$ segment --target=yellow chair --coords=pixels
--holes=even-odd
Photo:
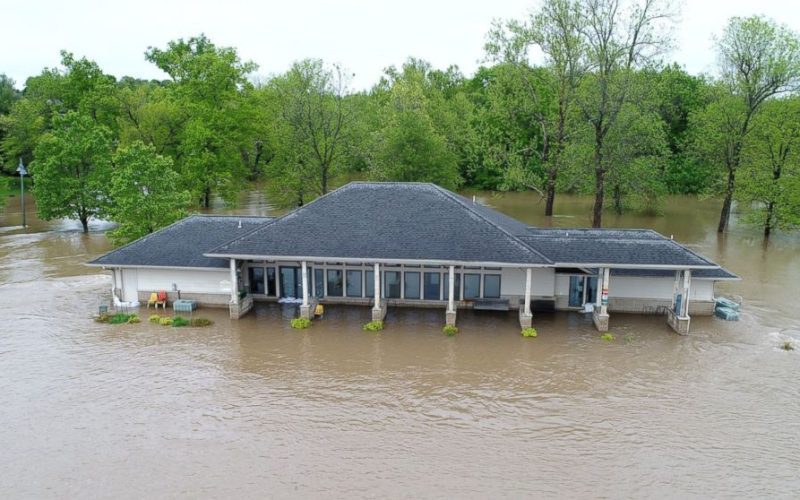
[[[158,302],[159,304],[157,293],[153,292],[150,296],[148,300],[147,306],[148,310],[151,304],[155,304],[155,308],[157,309],[158,307]]]

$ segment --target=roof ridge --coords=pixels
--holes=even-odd
[[[448,199],[464,208],[487,223],[499,230],[512,239],[514,243],[535,254],[542,258],[546,262],[553,263],[553,261],[536,249],[527,244],[518,237],[514,235],[470,206],[465,200],[459,199],[459,197],[450,191],[435,184],[429,182],[435,189],[435,190]],[[495,210],[488,207],[484,207],[490,210]]]
[[[272,219],[278,216],[263,215],[259,215],[245,214],[241,215],[235,214],[222,214],[200,213],[193,213],[188,215],[183,220],[193,217],[221,218],[225,217],[232,218],[263,218]]]

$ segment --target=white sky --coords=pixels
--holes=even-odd
[[[483,55],[484,38],[493,18],[522,18],[538,0],[318,0],[281,2],[233,0],[216,1],[130,0],[126,2],[83,0],[0,0],[0,73],[7,73],[21,87],[27,77],[40,73],[42,67],[59,65],[59,50],[64,49],[96,61],[104,71],[119,76],[127,75],[144,78],[164,78],[163,74],[142,57],[148,46],[164,47],[169,40],[206,33],[216,45],[237,47],[241,58],[259,63],[259,75],[284,72],[295,59],[317,57],[343,65],[355,74],[352,85],[356,89],[367,88],[376,82],[385,67],[401,64],[408,56],[421,57],[439,68],[456,63],[467,76],[477,68]],[[800,31],[800,0],[684,0],[679,23],[675,29],[675,50],[670,56],[692,73],[714,72],[714,60],[710,37],[719,33],[729,17],[735,15],[763,14]]]

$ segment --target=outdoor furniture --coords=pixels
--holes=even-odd
[[[173,314],[178,313],[189,313],[191,317],[194,310],[199,306],[195,300],[187,299],[180,299],[174,301],[172,306],[173,308]]]
[[[167,295],[166,291],[160,291],[157,293],[155,292],[151,293],[149,300],[148,298],[147,308],[149,308],[151,304],[155,305],[156,310],[160,304],[164,310],[165,309],[167,300]]]

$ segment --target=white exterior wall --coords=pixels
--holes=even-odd
[[[215,303],[230,296],[230,275],[228,269],[214,270],[163,269],[141,268],[135,269],[125,268],[120,270],[122,282],[119,286],[123,301],[147,300],[150,293],[165,289],[170,295],[170,300],[174,300],[172,286],[174,282],[183,296],[194,298],[196,295],[203,302],[203,296],[214,297],[210,301]]]
[[[519,268],[503,268],[501,272],[501,296],[524,296],[526,273],[525,269]],[[531,285],[532,283],[531,294],[534,297],[552,297],[554,293],[555,273],[552,268],[534,268],[532,271]]]

